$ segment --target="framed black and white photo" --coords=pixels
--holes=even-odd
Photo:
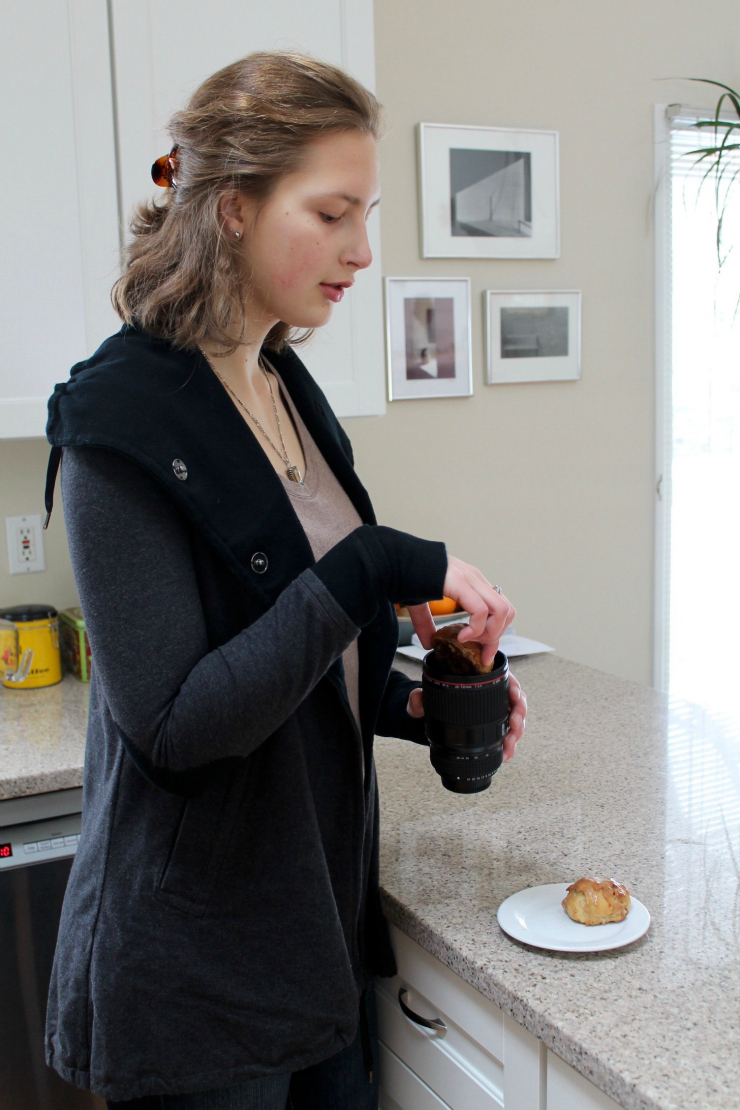
[[[470,300],[470,278],[386,278],[386,318],[389,400],[462,396],[472,395]]]
[[[558,132],[552,131],[506,129],[494,127],[419,124],[419,159],[423,257],[510,258],[559,258],[559,211]]]
[[[487,326],[487,384],[573,380],[580,379],[580,317],[581,291],[489,291],[484,294]]]

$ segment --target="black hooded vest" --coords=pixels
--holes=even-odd
[[[424,743],[423,724],[404,713],[411,682],[390,668],[398,640],[393,605],[384,601],[359,636],[361,738],[357,734],[343,679],[341,651],[300,710],[247,758],[217,760],[186,771],[155,767],[102,712],[88,731],[82,840],[65,899],[51,987],[47,1023],[47,1059],[66,1079],[110,1099],[210,1089],[260,1075],[296,1070],[339,1052],[356,1034],[359,989],[371,974],[392,975],[396,969],[378,893],[378,800],[372,753],[374,732]],[[162,485],[189,523],[211,650],[221,646],[268,611],[289,584],[315,563],[308,541],[269,460],[203,357],[126,325],[57,387],[49,403],[48,438],[52,446],[47,487],[47,512],[51,511],[54,481],[63,447],[89,445],[119,453],[140,465]],[[293,350],[270,353],[297,410],[365,524],[376,524],[370,500],[353,469],[350,443],[322,393]],[[327,773],[336,774],[345,808],[323,824],[301,753],[321,751],[330,736]]]

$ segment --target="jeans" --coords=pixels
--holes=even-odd
[[[327,1060],[297,1072],[246,1080],[231,1087],[191,1094],[152,1096],[120,1102],[108,1102],[108,1110],[378,1110],[378,1059],[377,1026],[374,991],[371,983],[361,1000],[360,1023],[356,1037],[351,1044]]]

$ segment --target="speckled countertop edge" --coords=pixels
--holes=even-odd
[[[40,794],[69,789],[82,786],[83,782],[82,766],[65,769],[61,769],[44,773],[21,774],[5,780],[0,780],[0,801],[10,800],[21,797],[34,796]]]

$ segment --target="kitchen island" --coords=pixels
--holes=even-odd
[[[461,797],[444,790],[424,748],[393,739],[378,738],[376,752],[381,801],[381,883],[386,915],[399,929],[496,1009],[626,1110],[738,1110],[740,1098],[740,741],[729,725],[686,703],[673,703],[655,691],[549,655],[518,660],[514,668],[528,696],[531,716],[515,759],[501,769],[487,792]],[[624,950],[596,955],[551,954],[510,941],[497,926],[496,910],[505,897],[527,886],[572,880],[594,870],[618,878],[649,908],[653,923],[647,936]],[[87,689],[68,676],[58,687],[33,691],[4,691],[0,697],[0,818],[29,795],[70,789],[82,783]],[[399,656],[396,665],[416,677],[421,668]]]
[[[446,792],[430,764],[427,750],[393,739],[378,739],[376,754],[381,800],[381,885],[388,919],[627,1110],[736,1110],[740,1105],[740,739],[737,729],[697,707],[670,700],[658,692],[552,656],[537,656],[512,662],[529,700],[528,727],[514,759],[501,768],[488,791],[467,797]],[[651,911],[649,935],[624,950],[591,955],[549,953],[511,941],[496,924],[497,906],[514,892],[533,885],[573,881],[588,872],[618,878]],[[416,678],[421,667],[398,656],[397,665]]]

